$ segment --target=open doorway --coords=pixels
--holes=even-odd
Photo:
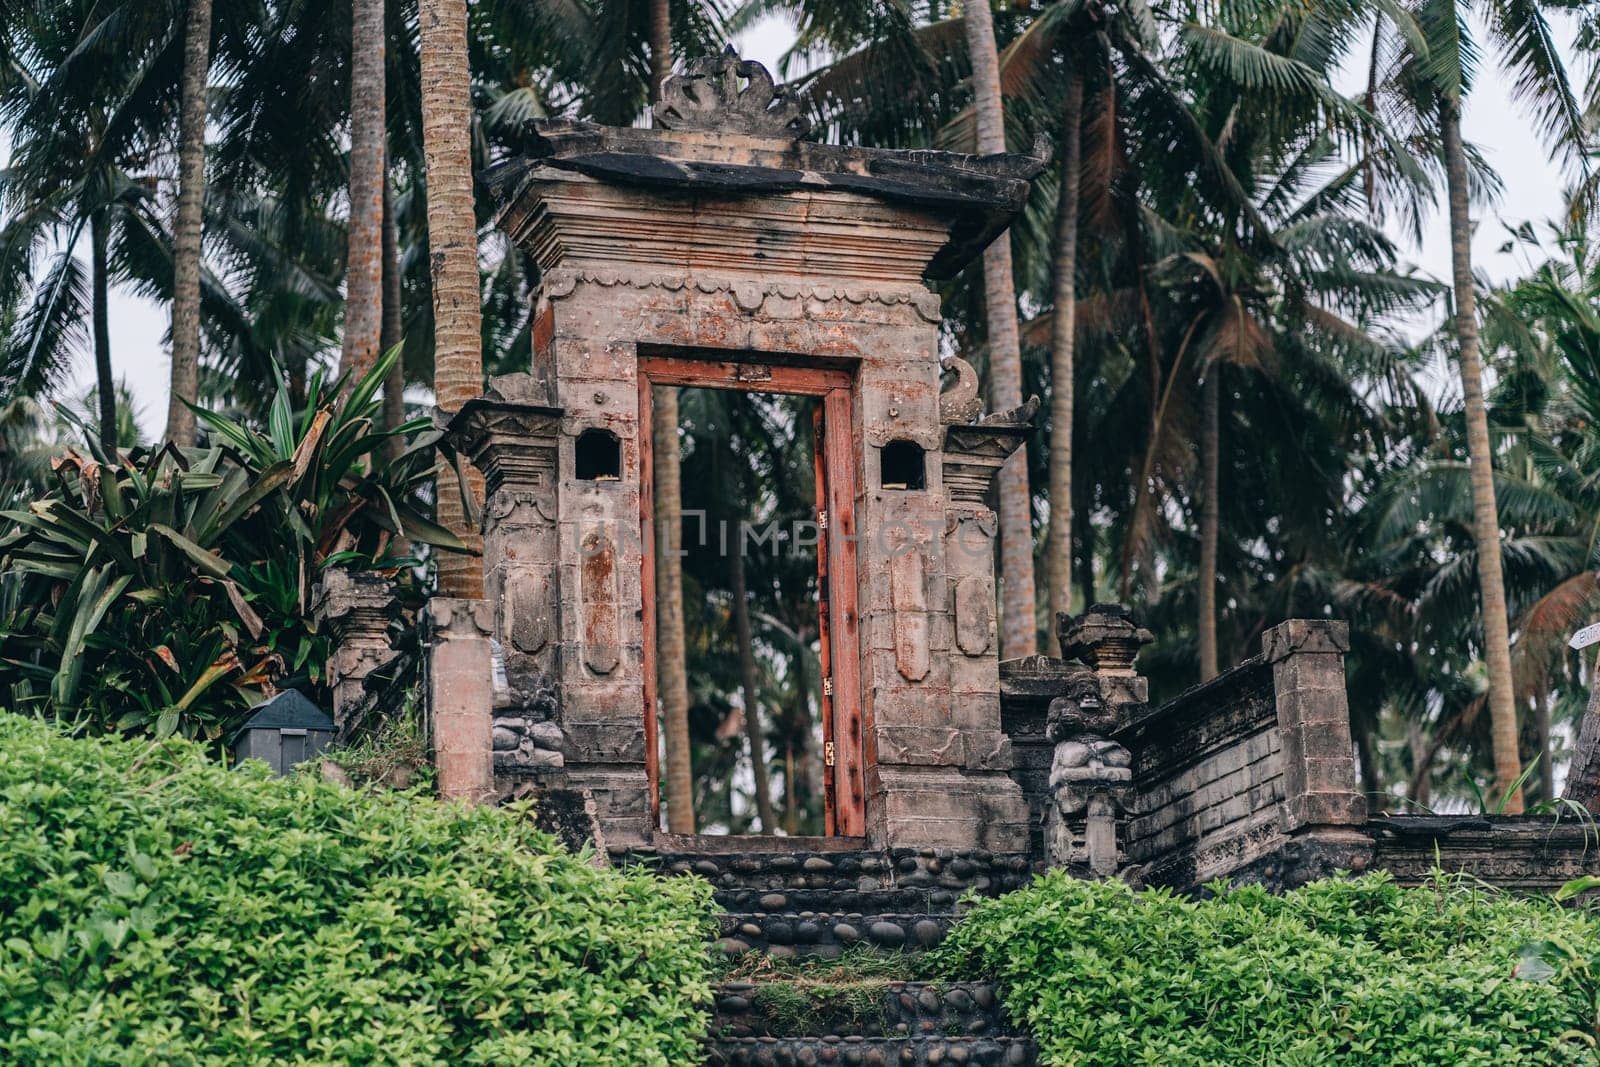
[[[646,657],[645,715],[659,826],[684,834],[859,834],[859,702],[848,679],[849,699],[841,704],[840,673],[854,679],[854,551],[828,517],[849,511],[853,484],[848,456],[849,378],[843,372],[668,357],[641,359],[641,411],[649,425],[652,456],[641,504],[647,521],[644,585]],[[668,447],[678,455],[676,494],[670,492],[671,471],[654,461]],[[666,473],[658,492],[655,472]]]

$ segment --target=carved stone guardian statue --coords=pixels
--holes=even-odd
[[[1047,713],[1047,738],[1055,744],[1048,783],[1050,798],[1045,817],[1045,845],[1051,865],[1085,868],[1099,878],[1116,874],[1120,859],[1116,823],[1132,776],[1130,752],[1107,738],[1119,722],[1116,710],[1102,703],[1100,681],[1093,669],[1079,669],[1068,684],[1066,692],[1052,700]]]

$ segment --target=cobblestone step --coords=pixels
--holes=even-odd
[[[731,981],[715,986],[712,1034],[722,1038],[859,1036],[868,1038],[952,1036],[985,1037],[1015,1036],[992,982],[886,981],[869,979],[849,982]]]
[[[950,1036],[919,1038],[808,1037],[711,1039],[708,1043],[707,1067],[941,1067],[974,1065],[978,1067],[1030,1067],[1037,1062],[1036,1050],[1030,1039]]]
[[[727,913],[720,916],[716,947],[731,957],[755,951],[781,957],[799,955],[833,958],[849,949],[864,949],[882,952],[923,951],[936,945],[959,917],[949,912],[887,913],[835,912],[786,912],[782,913]]]
[[[949,894],[951,900],[970,890],[982,895],[995,895],[1023,886],[1033,873],[1025,857],[994,854],[981,850],[921,849],[874,850],[839,846],[850,839],[722,838],[672,838],[664,835],[655,847],[630,847],[611,850],[616,863],[646,865],[664,874],[694,874],[707,880],[719,894],[727,894],[729,910],[757,910],[734,902],[767,894],[798,892],[894,892],[919,890]],[[706,848],[689,848],[689,841],[706,842]]]
[[[731,913],[756,912],[836,912],[845,911],[890,913],[959,911],[958,904],[963,894],[963,890],[921,886],[894,886],[883,888],[874,886],[860,889],[810,888],[775,890],[740,888],[714,889],[714,898],[719,907]]]

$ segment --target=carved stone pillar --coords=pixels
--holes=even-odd
[[[439,790],[444,798],[482,804],[493,796],[491,642],[493,628],[492,611],[487,601],[456,598],[434,597],[426,603],[424,614],[428,647],[427,694]]]
[[[485,474],[486,500],[483,517],[485,594],[494,611],[495,650],[503,662],[507,690],[496,703],[493,721],[494,766],[499,775],[523,777],[563,766],[559,679],[561,597],[559,588],[558,455],[563,410],[548,404],[544,384],[524,373],[494,378],[485,397],[467,402],[448,427],[454,446]]]
[[[326,666],[328,681],[333,693],[333,717],[339,736],[343,737],[350,723],[350,717],[365,700],[364,680],[393,656],[387,633],[395,598],[392,583],[385,577],[371,573],[353,573],[340,567],[324,570],[314,595],[313,615],[318,625],[329,633],[333,647]]]
[[[1148,702],[1148,680],[1137,674],[1135,663],[1140,649],[1155,640],[1150,631],[1137,625],[1129,608],[1118,604],[1095,604],[1078,617],[1060,613],[1057,617],[1057,632],[1063,660],[1079,660],[1094,671],[1100,680],[1101,697],[1108,708],[1120,711],[1123,707],[1142,706]]]
[[[1080,869],[1095,877],[1111,877],[1121,868],[1124,859],[1123,832],[1132,777],[1132,757],[1126,748],[1110,739],[1132,711],[1148,701],[1148,681],[1137,674],[1134,663],[1140,648],[1154,637],[1134,622],[1128,609],[1119,605],[1095,605],[1080,616],[1057,615],[1057,633],[1064,658],[1082,662],[1062,695],[1053,699],[1047,715],[1047,737],[1055,744],[1048,787],[1050,792],[1045,818],[1045,848],[1050,863]]]
[[[940,396],[939,411],[944,437],[940,453],[944,491],[942,554],[948,600],[941,606],[951,632],[943,654],[949,663],[951,722],[962,747],[955,770],[945,782],[931,782],[935,796],[925,800],[902,785],[905,798],[929,811],[931,804],[971,819],[978,831],[973,843],[994,851],[1021,852],[1028,850],[1028,806],[1010,773],[1013,763],[1012,747],[1001,726],[994,548],[998,529],[996,515],[986,502],[994,478],[1007,458],[1026,441],[1037,398],[1014,410],[982,417],[975,373],[963,361],[950,359],[944,365],[958,373],[957,385]],[[892,783],[896,771],[885,765],[880,746],[880,776]],[[891,566],[891,587],[898,576]]]
[[[1366,802],[1359,789],[1345,685],[1343,657],[1349,646],[1347,622],[1322,620],[1288,620],[1263,634],[1263,656],[1272,666],[1284,766],[1284,787],[1288,830],[1319,826],[1357,826],[1366,822]]]

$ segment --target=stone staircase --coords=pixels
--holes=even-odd
[[[617,850],[613,857],[622,863],[646,864],[663,874],[693,874],[710,881],[720,913],[714,949],[724,974],[716,986],[706,1063],[715,1067],[936,1067],[940,1066],[1019,1067],[1036,1063],[1034,1044],[1009,1019],[992,983],[929,979],[921,952],[935,946],[960,916],[959,899],[970,890],[989,897],[1022,886],[1032,874],[1025,858],[945,849],[873,851],[857,838],[658,837],[653,848]]]

